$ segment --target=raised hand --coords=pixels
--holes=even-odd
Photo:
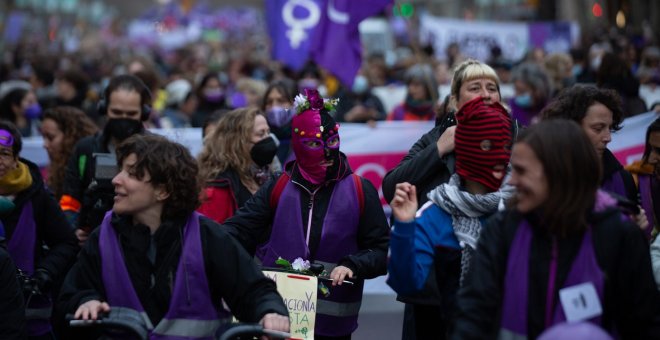
[[[390,205],[392,209],[392,213],[396,220],[403,222],[409,222],[414,220],[418,205],[416,193],[416,187],[407,182],[402,183],[398,183],[395,190],[394,197],[391,202]]]

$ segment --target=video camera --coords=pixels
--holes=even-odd
[[[94,176],[84,195],[79,220],[79,227],[87,231],[91,231],[101,223],[106,212],[112,208],[114,195],[114,187],[111,181],[118,172],[116,157],[113,153],[93,153]]]

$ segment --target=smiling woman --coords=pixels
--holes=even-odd
[[[510,182],[517,190],[508,210],[495,214],[483,230],[466,284],[458,296],[458,313],[451,339],[475,339],[488,338],[499,328],[499,338],[535,339],[548,328],[568,322],[587,321],[623,339],[658,338],[658,318],[660,314],[660,296],[653,280],[647,243],[640,229],[620,212],[612,195],[598,189],[600,169],[596,151],[578,124],[572,121],[556,119],[535,124],[521,133],[513,148],[511,163],[513,169]],[[579,296],[590,313],[583,313],[568,298],[572,294]]]
[[[97,319],[100,312],[106,312],[115,306],[130,308],[144,313],[155,327],[149,330],[153,336],[176,337],[172,330],[189,334],[194,329],[201,329],[199,338],[211,338],[220,324],[229,314],[223,309],[221,301],[226,302],[238,319],[248,322],[259,322],[267,329],[288,331],[288,313],[272,281],[263,276],[251,259],[219,225],[194,211],[199,204],[198,165],[185,146],[155,135],[134,135],[117,147],[117,160],[120,171],[112,180],[115,190],[113,210],[107,213],[102,223],[90,236],[82,253],[66,279],[61,297],[66,312],[75,312],[75,319]],[[117,268],[110,273],[101,269],[109,267]]]

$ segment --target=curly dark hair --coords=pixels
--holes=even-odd
[[[158,135],[150,134],[137,134],[128,138],[116,148],[117,163],[120,168],[124,160],[131,154],[135,154],[137,158],[134,168],[136,176],[141,181],[147,172],[151,178],[149,182],[154,186],[163,186],[169,196],[164,203],[162,219],[179,218],[184,218],[193,213],[200,203],[199,195],[201,188],[198,178],[198,166],[196,161],[185,146]]]
[[[580,124],[586,115],[588,108],[597,102],[602,104],[608,108],[613,114],[613,124],[612,129],[616,131],[620,130],[622,121],[624,116],[623,112],[621,99],[617,92],[613,90],[598,88],[592,85],[574,85],[573,87],[562,90],[555,99],[548,104],[540,113],[541,120],[560,118],[572,120]]]
[[[57,154],[51,156],[49,167],[48,185],[53,191],[58,200],[62,194],[66,165],[73,151],[75,144],[84,137],[92,135],[98,131],[98,127],[94,123],[84,112],[77,108],[69,106],[61,106],[45,110],[42,118],[42,122],[48,119],[53,120],[63,135],[62,141]]]

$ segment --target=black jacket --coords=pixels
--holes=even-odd
[[[427,194],[439,185],[447,182],[454,172],[455,160],[453,152],[446,155],[440,156],[437,147],[437,142],[440,137],[448,127],[455,125],[455,120],[451,113],[444,122],[436,126],[421,137],[411,148],[408,153],[396,167],[388,172],[383,179],[382,186],[383,194],[388,204],[393,198],[397,183],[408,182],[416,186],[417,190],[417,198],[420,206],[428,201]]]
[[[358,236],[358,252],[347,256],[337,264],[350,268],[360,279],[368,279],[386,274],[386,261],[389,238],[389,228],[376,190],[369,180],[361,178],[364,196],[364,210],[360,217]],[[271,180],[265,184],[235,214],[222,225],[253,255],[257,246],[270,238],[271,226],[276,211],[270,207],[271,192],[277,180]],[[336,182],[332,181],[326,183],[315,195],[310,239],[309,243],[310,261],[314,260],[320,242],[323,220]],[[286,170],[293,181],[306,185],[309,191],[311,186],[300,174],[295,167],[295,163],[291,162],[287,166]],[[303,221],[308,221],[308,207],[310,203],[310,196],[306,190],[301,190],[301,209]],[[351,175],[351,171],[347,168],[344,172],[345,176]]]
[[[240,247],[218,224],[203,216],[200,219],[200,233],[205,269],[212,298],[216,306],[220,306],[223,298],[238,319],[247,322],[257,322],[267,313],[273,312],[283,315],[289,315],[273,282],[261,274],[250,257]],[[170,283],[174,281],[181,253],[182,231],[186,219],[164,222],[152,237],[147,226],[132,224],[130,217],[120,217],[115,215],[111,222],[118,235],[126,266],[133,286],[147,314],[155,326],[164,317],[169,307],[172,294]],[[77,263],[73,266],[65,280],[59,300],[64,311],[73,314],[81,304],[91,300],[104,301],[106,295],[102,280],[99,246],[99,229],[97,228],[90,236],[79,256]],[[155,261],[153,265],[148,254],[154,251],[155,246]]]
[[[9,255],[4,248],[0,247],[0,288],[0,326],[0,339],[24,339],[26,335],[25,310],[23,294],[16,275],[16,268]]]
[[[500,325],[503,291],[509,248],[522,218],[526,218],[534,230],[530,253],[528,324],[528,335],[531,340],[535,338],[544,330],[545,302],[551,250],[551,237],[536,227],[538,218],[533,215],[523,216],[516,212],[506,211],[494,216],[482,231],[465,285],[458,293],[458,313],[451,339],[496,339]],[[605,277],[603,309],[602,319],[604,328],[611,332],[615,328],[622,339],[660,339],[660,298],[652,274],[648,243],[640,229],[630,221],[622,222],[620,212],[611,208],[603,212],[591,215],[588,220],[593,228],[592,237],[597,261]],[[558,302],[558,292],[566,278],[571,265],[580,247],[584,233],[575,233],[557,242],[559,254],[555,297]]]
[[[18,193],[14,199],[15,208],[8,214],[0,217],[6,232],[7,239],[11,240],[23,208],[26,202],[31,201],[33,206],[33,213],[36,226],[35,269],[45,269],[54,281],[61,280],[74,260],[79,249],[76,238],[71,227],[52,194],[46,188],[38,167],[33,163],[21,158],[20,161],[28,165],[33,182],[30,187]],[[47,246],[47,251],[43,245]]]

